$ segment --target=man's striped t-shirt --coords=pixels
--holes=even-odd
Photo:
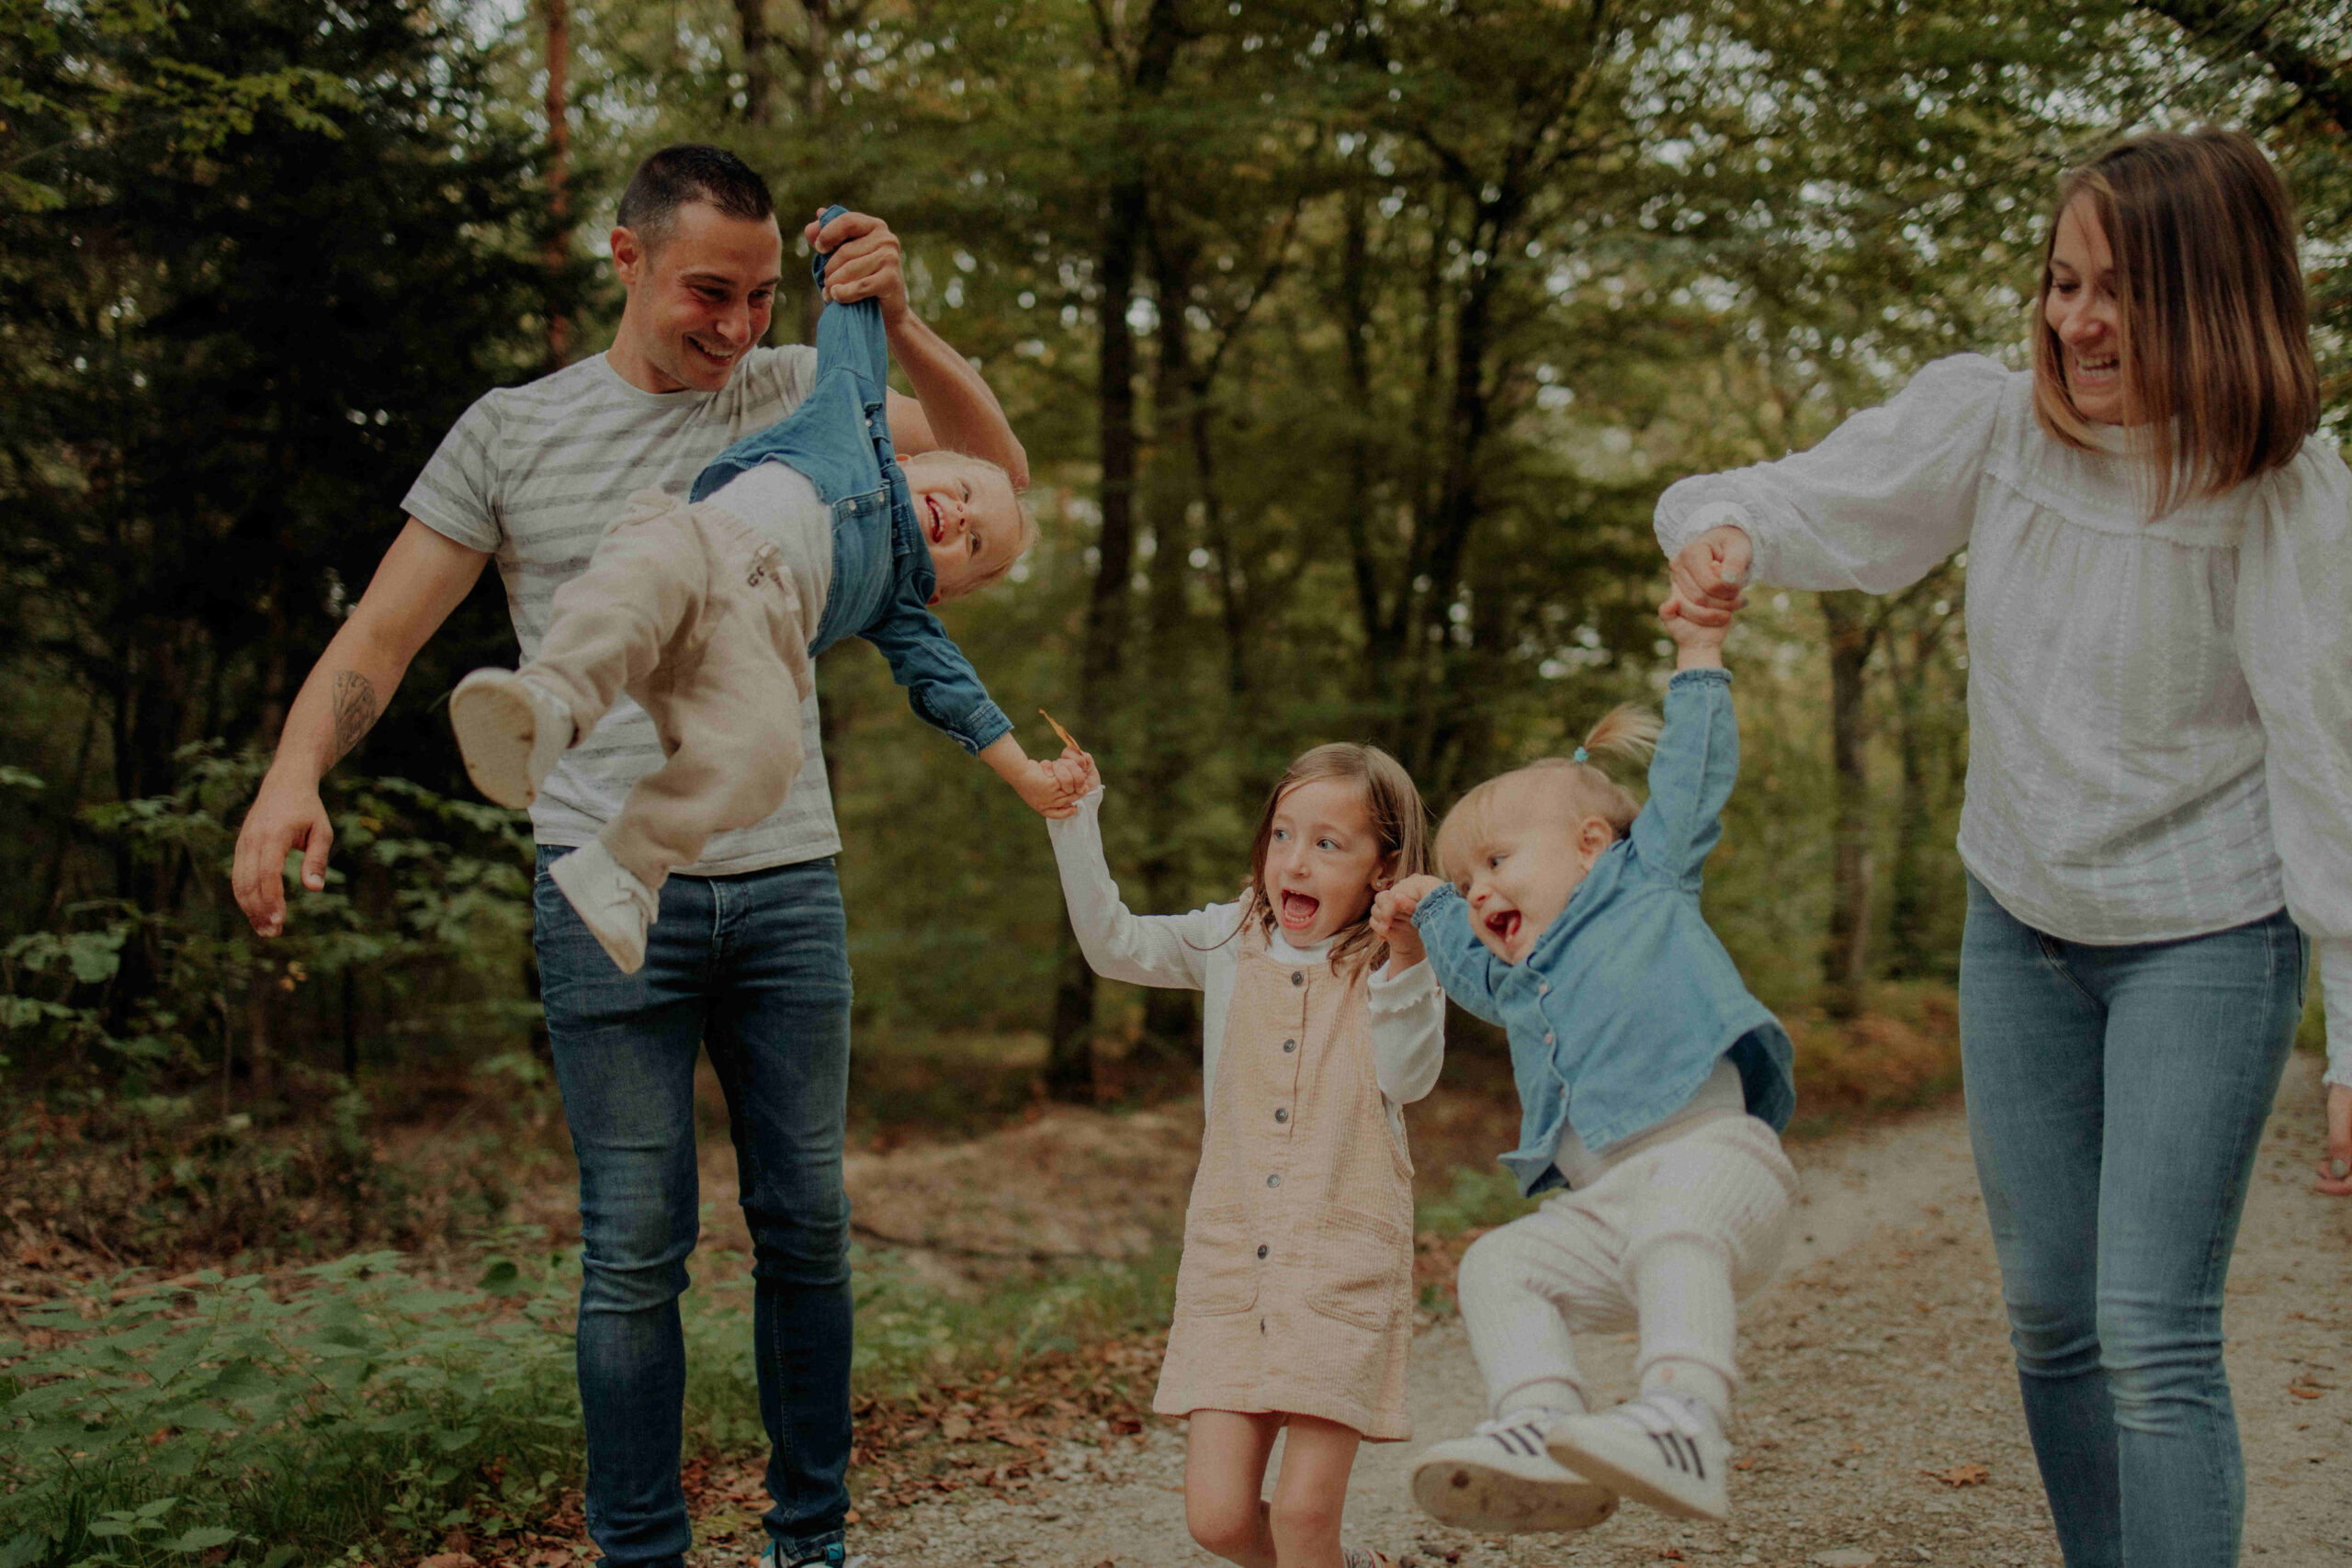
[[[627,383],[600,354],[526,385],[492,391],[475,402],[447,434],[403,501],[407,513],[461,545],[496,556],[524,661],[537,655],[557,587],[584,568],[601,536],[637,490],[654,489],[683,497],[699,471],[734,439],[780,420],[803,400],[814,383],[815,350],[797,345],[752,350],[719,392],[650,393]],[[632,784],[664,761],[652,722],[642,708],[624,695],[587,739],[567,754],[547,782],[531,811],[536,840],[545,846],[583,845],[617,813]],[[784,806],[762,823],[713,837],[689,874],[723,875],[820,858],[840,849],[819,740],[817,698],[811,694],[797,716],[778,715],[778,723],[800,722],[807,761]]]

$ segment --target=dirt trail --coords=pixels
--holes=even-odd
[[[1782,1280],[1745,1315],[1741,1359],[1747,1373],[1729,1526],[1685,1526],[1634,1506],[1583,1537],[1483,1538],[1435,1526],[1410,1505],[1405,1476],[1423,1443],[1464,1431],[1479,1415],[1477,1381],[1457,1318],[1443,1318],[1416,1340],[1411,1391],[1416,1441],[1367,1449],[1357,1466],[1349,1506],[1350,1535],[1412,1564],[1652,1564],[1664,1561],[1834,1568],[1934,1563],[2057,1568],[2058,1559],[2023,1430],[1990,1248],[1958,1110],[1798,1151],[1807,1224]],[[2248,1562],[2309,1568],[2352,1562],[2352,1206],[2309,1192],[2309,1161],[2320,1142],[2316,1066],[2295,1060],[2267,1134],[2229,1288],[2229,1360],[2249,1463]],[[858,1535],[878,1567],[1204,1568],[1216,1561],[1192,1545],[1182,1524],[1182,1430],[1156,1429],[1140,1447],[1067,1447],[1052,1478],[1015,1498],[975,1492],[876,1518]],[[1604,1388],[1630,1392],[1631,1336],[1585,1344]]]

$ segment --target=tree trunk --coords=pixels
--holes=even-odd
[[[1148,905],[1155,911],[1183,908],[1185,869],[1180,840],[1187,807],[1182,790],[1189,769],[1187,718],[1196,710],[1189,696],[1189,610],[1187,596],[1193,491],[1188,434],[1193,404],[1206,394],[1194,363],[1186,308],[1192,294],[1192,255],[1183,242],[1170,242],[1163,225],[1154,224],[1150,247],[1158,315],[1152,412],[1153,436],[1147,512],[1154,545],[1146,605],[1149,659],[1142,678],[1147,700],[1141,775],[1147,847],[1139,867]],[[1144,1043],[1158,1054],[1180,1055],[1198,1037],[1197,992],[1152,987],[1145,994]]]
[[[1857,592],[1842,592],[1819,595],[1827,629],[1832,697],[1831,726],[1834,786],[1832,901],[1822,961],[1827,1010],[1836,1018],[1850,1018],[1860,1013],[1866,967],[1871,874],[1869,845],[1871,824],[1865,751],[1867,738],[1864,675],[1875,636]]]
[[[568,72],[569,59],[569,0],[546,0],[546,64],[548,75],[545,106],[548,131],[548,179],[549,211],[553,225],[544,257],[551,288],[560,288],[569,259],[571,239],[569,175]],[[548,314],[546,345],[548,370],[560,369],[567,363],[572,331],[571,319],[551,308]]]
[[[1098,560],[1085,617],[1076,697],[1082,736],[1103,737],[1113,710],[1113,689],[1123,661],[1134,550],[1134,505],[1138,451],[1134,331],[1128,320],[1148,221],[1149,173],[1139,130],[1131,121],[1118,127],[1122,163],[1107,192],[1104,224],[1098,260],[1100,345],[1097,398],[1101,472]],[[1092,1090],[1091,1037],[1095,979],[1071,933],[1064,930],[1045,1077],[1046,1091],[1057,1099],[1086,1099]],[[1166,85],[1182,36],[1171,0],[1152,0],[1125,92],[1125,108],[1158,96]],[[1114,39],[1104,38],[1104,54],[1117,59]]]
[[[763,128],[772,122],[775,79],[769,49],[773,40],[766,19],[766,0],[735,0],[745,82],[741,118],[746,124]],[[812,32],[821,26],[816,6],[808,7]],[[822,46],[820,42],[813,51],[816,59],[822,60]]]
[[[1099,306],[1101,345],[1097,396],[1101,476],[1097,570],[1091,587],[1081,647],[1077,698],[1080,734],[1102,737],[1113,709],[1112,690],[1123,661],[1134,547],[1134,500],[1138,446],[1136,420],[1134,333],[1128,320],[1145,215],[1146,193],[1140,178],[1123,182],[1112,191],[1098,268],[1102,288]],[[1047,1091],[1058,1099],[1080,1099],[1091,1093],[1091,1037],[1095,979],[1071,933],[1065,930],[1046,1076]]]

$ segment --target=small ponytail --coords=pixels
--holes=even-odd
[[[1663,727],[1659,715],[1630,704],[1615,706],[1592,728],[1572,761],[1591,767],[1590,753],[1614,754],[1631,761],[1645,761],[1652,754]]]

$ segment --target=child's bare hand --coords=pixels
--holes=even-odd
[[[1694,617],[1679,590],[1661,605],[1660,617],[1679,650],[1678,669],[1721,663],[1720,651],[1728,629],[1729,616],[1724,614],[1716,625]]]
[[[1421,947],[1411,919],[1420,901],[1442,883],[1436,877],[1418,874],[1402,880],[1375,896],[1369,919],[1374,931],[1395,950],[1408,941],[1417,951]],[[1408,967],[1410,964],[1398,964],[1397,968]]]
[[[1060,757],[1052,765],[1061,780],[1080,797],[1102,785],[1102,777],[1091,755],[1074,747],[1066,747]]]
[[[1039,814],[1053,820],[1073,816],[1085,791],[1084,773],[1064,758],[1052,761],[1030,761],[1006,776],[1023,800]]]

